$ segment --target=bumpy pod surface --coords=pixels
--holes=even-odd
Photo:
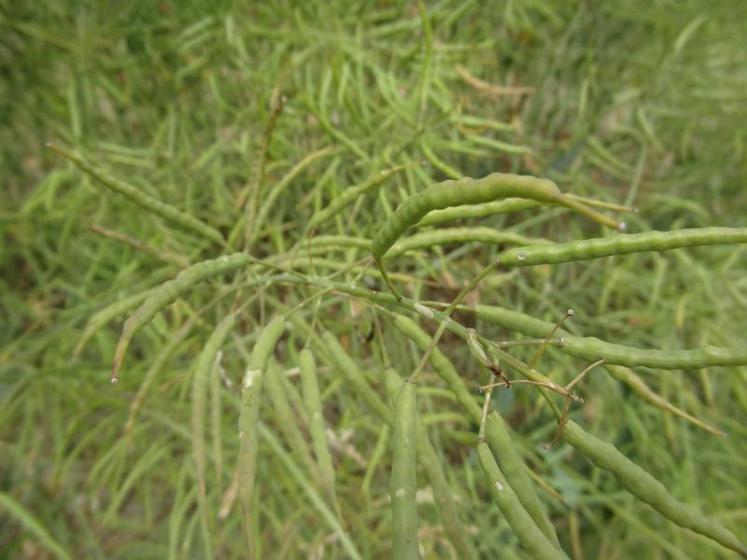
[[[574,336],[561,329],[557,333],[561,340],[558,347],[567,354],[591,360],[603,359],[609,364],[667,369],[700,368],[714,366],[730,366],[747,364],[747,348],[730,348],[707,346],[691,349],[665,350],[641,348],[611,343],[595,337]],[[554,325],[519,312],[494,306],[477,305],[471,308],[479,318],[487,322],[518,330],[532,336],[545,337],[553,330]]]
[[[243,267],[252,262],[252,258],[244,253],[235,253],[195,264],[183,270],[172,280],[165,282],[156,289],[125,322],[122,333],[115,350],[112,371],[112,381],[116,380],[130,342],[137,331],[153,319],[156,314],[187,291],[193,286],[201,281],[230,272]]]
[[[257,465],[259,412],[261,403],[264,376],[268,361],[285,329],[285,320],[280,316],[276,316],[261,330],[253,349],[242,381],[240,410],[238,426],[239,430],[239,454],[237,467],[239,472],[239,499],[241,504],[245,527],[248,536],[249,519],[252,514],[252,503],[254,492]]]
[[[544,535],[529,514],[525,510],[517,496],[508,483],[500,469],[489,447],[484,441],[478,444],[478,458],[491,487],[491,492],[499,508],[521,543],[531,555],[531,557],[540,560],[568,560],[567,555]]]
[[[595,465],[612,473],[627,490],[640,499],[677,524],[708,537],[747,557],[747,549],[733,533],[714,520],[708,518],[697,509],[674,498],[664,486],[650,474],[631,461],[613,445],[590,434],[573,421],[569,419],[562,432],[563,439],[589,458]]]
[[[417,484],[416,478],[417,418],[416,391],[414,383],[406,382],[401,389],[394,406],[393,462],[390,483],[390,494],[392,506],[393,542],[394,559],[410,560],[418,557],[418,541],[417,537],[418,523],[416,498]]]
[[[372,241],[372,255],[379,260],[408,227],[415,224],[431,211],[455,206],[486,203],[500,198],[515,197],[535,200],[545,203],[558,203],[562,198],[562,193],[552,181],[529,176],[499,173],[494,173],[478,179],[468,178],[446,181],[434,185],[425,190],[410,197],[398,207],[396,211],[389,217]]]
[[[147,194],[136,187],[106,173],[79,155],[54,145],[48,146],[71,161],[80,169],[95,179],[107,188],[124,196],[133,202],[184,229],[220,245],[225,245],[225,240],[220,232],[196,218]]]
[[[641,252],[663,251],[680,248],[706,245],[747,242],[747,228],[712,227],[663,232],[650,232],[635,234],[630,234],[549,245],[515,248],[502,253],[499,257],[500,264],[507,267],[514,267],[544,264],[554,264]]]

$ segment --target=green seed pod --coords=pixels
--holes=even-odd
[[[549,240],[538,238],[532,238],[511,232],[501,232],[485,227],[466,227],[464,228],[449,228],[420,233],[396,242],[391,247],[387,252],[387,258],[393,258],[410,251],[440,245],[458,243],[480,243],[492,245],[522,245],[549,244]]]
[[[248,539],[250,519],[252,513],[252,503],[257,466],[259,413],[262,394],[263,380],[268,360],[283,332],[285,327],[284,317],[276,316],[263,328],[258,337],[248,362],[245,374],[242,380],[239,422],[239,444],[240,448],[238,461],[239,481],[239,497],[241,505],[245,531]],[[253,543],[248,542],[250,551]]]
[[[89,318],[83,333],[73,352],[73,357],[78,357],[82,352],[86,344],[95,333],[105,325],[119,315],[123,314],[137,306],[155,292],[158,288],[150,288],[123,298],[116,301],[97,312]]]
[[[235,324],[235,319],[233,315],[229,315],[217,325],[207,342],[197,361],[192,387],[192,406],[191,429],[193,457],[198,485],[198,503],[201,514],[206,554],[210,554],[212,550],[212,540],[209,529],[210,524],[206,496],[206,475],[205,423],[208,382],[208,378],[212,370],[215,359],[228,333]]]
[[[428,476],[446,533],[463,559],[470,560],[477,557],[466,530],[459,517],[453,495],[453,490],[441,467],[439,458],[429,439],[424,426],[418,423],[418,460]],[[310,342],[314,352],[333,364],[347,376],[351,373],[342,368],[351,358],[334,360],[329,357],[331,352],[324,343],[321,337],[310,332],[310,327],[295,313],[289,317],[289,321],[301,332],[310,336]],[[373,395],[375,400],[380,400],[365,379],[361,377],[362,381],[352,382],[351,386],[358,395],[368,399]],[[393,375],[385,373],[385,380],[388,380],[387,389],[394,387],[394,394],[390,394],[390,400],[394,400],[404,382],[395,371]],[[391,425],[393,416],[390,409],[382,402],[382,408],[378,404],[372,406],[380,420]],[[345,351],[340,348],[334,352]]]
[[[710,227],[664,232],[650,232],[624,235],[539,246],[514,248],[503,253],[499,256],[500,265],[507,267],[517,267],[544,264],[554,264],[593,259],[607,256],[654,251],[664,251],[679,248],[708,245],[747,242],[747,228]]]
[[[392,508],[393,546],[393,558],[403,560],[411,560],[419,557],[417,536],[418,524],[416,497],[417,485],[416,476],[417,412],[415,383],[405,382],[395,402],[393,423],[394,429],[392,442],[393,452],[392,470],[390,484],[390,493]]]
[[[185,230],[196,234],[206,239],[223,246],[225,245],[225,241],[221,233],[203,222],[151,196],[135,187],[108,174],[98,168],[79,155],[54,145],[48,145],[53,150],[74,163],[77,167],[109,189],[122,195],[142,207]]]
[[[593,337],[572,336],[560,329],[557,333],[561,338],[558,348],[568,354],[590,360],[604,359],[605,363],[626,366],[640,366],[665,369],[673,369],[690,368],[695,369],[713,366],[747,365],[747,348],[730,349],[711,346],[687,350],[669,350],[645,349],[610,343]],[[478,305],[474,307],[466,307],[462,309],[473,310],[480,319],[493,324],[515,329],[532,336],[545,337],[554,329],[553,324],[526,315],[522,313],[493,306]]]
[[[517,452],[504,420],[497,412],[492,412],[488,417],[486,425],[486,439],[500,461],[509,483],[518,496],[523,506],[537,525],[551,542],[558,543],[554,528],[547,515],[536,493],[523,461]],[[480,422],[482,415],[481,408],[467,389],[463,381],[450,361],[437,349],[437,348],[431,353],[430,361],[438,375],[444,380],[454,394],[457,400],[474,422]],[[414,321],[402,315],[398,315],[394,320],[394,325],[423,351],[429,347],[431,339]]]
[[[462,219],[477,218],[501,214],[516,212],[537,207],[543,204],[537,201],[518,198],[507,198],[509,199],[483,203],[485,204],[457,206],[429,212],[416,226],[421,227],[439,225],[446,222]]]
[[[380,260],[408,227],[417,223],[428,213],[434,210],[469,204],[481,204],[501,198],[516,197],[534,200],[542,203],[562,205],[603,224],[618,229],[618,224],[607,217],[564,195],[552,181],[533,177],[510,174],[494,173],[479,179],[465,178],[457,180],[449,180],[434,185],[410,197],[389,216],[372,241],[372,255]]]
[[[215,328],[198,358],[193,379],[192,390],[192,445],[200,495],[203,500],[205,495],[205,472],[206,468],[205,435],[205,419],[207,407],[207,399],[208,379],[213,367],[215,359],[226,337],[235,324],[235,319],[234,315],[228,315]]]
[[[418,422],[417,429],[417,460],[425,472],[429,480],[445,532],[454,546],[460,559],[472,560],[477,558],[477,554],[470,540],[466,529],[458,515],[456,505],[453,498],[453,489],[441,467],[441,460],[430,442],[426,429],[422,422]],[[405,383],[398,373],[389,367],[384,373],[388,396],[391,403],[395,405]]]
[[[568,420],[562,432],[562,438],[587,457],[597,466],[614,474],[623,486],[639,499],[647,503],[663,515],[675,523],[712,539],[746,557],[747,549],[733,533],[714,520],[707,518],[697,509],[675,499],[661,483],[646,471],[631,461],[611,444],[590,434],[573,421]]]
[[[502,473],[488,445],[484,442],[479,442],[477,449],[480,462],[494,497],[499,508],[506,518],[509,525],[521,543],[535,560],[555,560],[568,558],[562,551],[549,541],[546,535],[542,533],[533,520],[522,506],[522,504]]]
[[[165,282],[154,290],[140,306],[125,322],[124,327],[116,348],[112,368],[112,382],[116,383],[120,369],[131,340],[140,329],[152,320],[155,315],[199,282],[239,269],[251,263],[253,259],[244,253],[236,253],[211,260],[207,260],[193,265],[183,270],[172,280]]]

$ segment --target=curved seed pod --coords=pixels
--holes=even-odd
[[[506,520],[520,542],[533,558],[540,560],[555,560],[568,558],[563,551],[553,545],[539,529],[522,505],[501,471],[488,445],[484,442],[479,442],[477,449],[479,459],[485,475],[488,480],[493,495],[499,508],[506,518]]]
[[[85,346],[92,336],[102,327],[119,315],[131,310],[154,293],[158,287],[147,289],[118,300],[102,309],[91,316],[87,322],[83,333],[73,352],[73,357],[78,357],[82,352]]]
[[[345,189],[340,195],[335,197],[327,207],[313,215],[309,221],[307,229],[313,229],[341,212],[345,207],[351,204],[362,195],[380,185],[395,173],[412,166],[411,164],[405,164],[394,167],[390,169],[376,172],[369,177],[365,182]]]
[[[698,368],[713,366],[720,366],[743,365],[747,364],[747,348],[733,349],[710,346],[686,350],[666,350],[644,349],[614,344],[592,337],[563,337],[561,347],[569,354],[590,359],[603,358],[606,363],[628,366],[641,366],[665,369]]]
[[[495,411],[488,415],[486,426],[486,439],[500,461],[509,483],[516,493],[523,506],[537,525],[549,540],[559,546],[555,531],[536,492],[522,460],[516,451],[503,418]],[[430,361],[437,373],[449,387],[459,402],[474,422],[480,422],[482,415],[481,408],[467,389],[463,381],[449,360],[436,348],[431,354]],[[394,325],[423,351],[429,347],[431,339],[414,321],[402,315],[398,315],[394,320]]]
[[[415,384],[409,381],[404,383],[394,404],[393,431],[392,445],[393,449],[393,457],[390,484],[390,495],[392,507],[393,547],[393,558],[403,560],[415,559],[419,557],[417,536],[418,524],[416,497],[417,486],[416,475],[416,467],[417,413]]]
[[[552,245],[515,248],[502,253],[498,258],[502,266],[511,267],[563,263],[638,252],[663,251],[679,248],[708,245],[747,242],[747,228],[710,227],[706,228],[686,229],[668,232],[651,232],[577,241]]]
[[[587,457],[597,466],[614,474],[621,484],[625,488],[639,499],[647,503],[674,523],[710,538],[746,557],[747,549],[733,533],[714,520],[708,518],[696,508],[681,502],[674,498],[660,482],[647,472],[631,461],[612,444],[590,434],[572,420],[568,420],[562,432],[562,438]]]
[[[232,313],[222,320],[215,328],[198,358],[192,385],[192,413],[191,422],[192,448],[198,482],[199,498],[204,502],[206,485],[205,478],[206,462],[205,453],[205,420],[207,405],[208,379],[217,355],[228,333],[233,327],[235,323],[235,318]]]
[[[535,177],[510,174],[494,173],[479,179],[465,178],[457,180],[450,180],[436,184],[408,198],[387,219],[372,241],[372,255],[380,260],[392,245],[408,227],[418,223],[429,211],[467,204],[479,204],[489,202],[499,198],[516,197],[534,200],[542,203],[562,205],[603,224],[615,228],[619,227],[617,222],[564,195],[552,181]]]
[[[198,282],[236,270],[245,266],[252,262],[252,258],[248,255],[243,253],[236,253],[201,262],[186,268],[173,279],[164,283],[155,289],[132,315],[125,321],[122,333],[115,350],[112,369],[112,382],[116,382],[123,361],[131,340],[138,330],[151,321],[156,314],[187,291]]]
[[[238,461],[239,481],[239,494],[245,531],[248,539],[257,463],[258,441],[258,426],[264,373],[266,369],[268,360],[283,332],[285,327],[285,322],[283,316],[276,316],[262,329],[252,350],[242,382],[240,411],[238,424],[240,449]],[[253,549],[252,543],[248,542],[249,550]]]
[[[417,227],[421,227],[437,225],[446,222],[470,218],[477,218],[520,211],[537,207],[543,204],[537,201],[518,198],[509,198],[504,200],[489,202],[483,204],[473,205],[456,206],[439,210],[433,210],[417,223]]]
[[[668,350],[646,349],[610,343],[594,337],[572,336],[561,330],[557,333],[562,338],[558,348],[568,354],[591,360],[603,358],[605,363],[626,366],[640,366],[663,369],[700,368],[714,366],[747,365],[747,348],[732,349],[709,346],[686,350]],[[493,306],[479,306],[461,308],[467,310],[473,310],[478,317],[487,322],[515,329],[533,336],[544,337],[554,329],[553,324],[526,315],[522,313]]]
[[[452,489],[441,466],[441,460],[430,442],[425,426],[418,421],[417,430],[417,459],[427,476],[431,486],[445,532],[454,546],[460,559],[475,560],[478,556],[468,536],[467,531],[458,515],[452,494]],[[388,396],[391,402],[395,403],[405,383],[397,372],[389,368],[384,371]]]
[[[477,242],[486,244],[501,245],[507,244],[516,245],[531,245],[552,243],[548,240],[540,238],[531,238],[512,232],[500,232],[488,227],[467,227],[463,228],[449,228],[416,234],[410,237],[401,240],[393,244],[387,252],[387,258],[393,258],[409,251],[443,244]]]
[[[50,148],[72,162],[83,171],[111,190],[120,194],[142,207],[185,230],[191,232],[220,245],[225,245],[225,241],[221,233],[212,227],[182,211],[151,196],[137,188],[104,172],[79,155],[57,146],[49,144]]]
[[[324,484],[327,488],[327,492],[334,503],[336,503],[335,476],[332,459],[328,446],[325,431],[322,402],[317,378],[316,365],[313,353],[308,348],[304,348],[299,355],[299,361],[303,400],[310,417],[309,431],[311,435],[314,452]]]

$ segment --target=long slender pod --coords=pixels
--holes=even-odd
[[[427,476],[431,486],[445,532],[454,546],[460,559],[473,560],[478,557],[476,551],[458,514],[452,494],[452,489],[441,466],[441,461],[431,443],[425,427],[422,422],[418,422],[417,429],[417,459]],[[394,404],[405,383],[398,373],[388,367],[385,371],[386,385],[390,401]]]
[[[154,293],[159,287],[153,287],[125,297],[116,301],[90,316],[87,322],[83,332],[73,352],[73,358],[78,357],[82,352],[89,340],[93,336],[105,325],[116,317],[129,311],[136,307]]]
[[[635,360],[634,365],[650,365],[649,359],[653,351],[661,357],[663,353],[682,361],[682,355],[677,351],[654,351],[632,347],[611,344],[595,339],[595,353],[589,353],[586,345],[587,337],[572,336],[562,329],[558,329],[557,333],[562,342],[557,348],[571,355],[579,356],[592,360],[605,359],[604,367],[612,377],[625,384],[640,398],[652,406],[685,420],[717,436],[725,435],[721,430],[675,406],[652,390],[636,373],[626,367],[616,365],[615,356],[622,356],[627,360]],[[545,337],[556,328],[554,324],[530,316],[520,312],[495,306],[478,305],[471,307],[463,307],[462,310],[471,310],[483,321],[515,330],[524,334],[541,338]],[[686,367],[705,367],[696,361],[690,361]],[[606,352],[608,346],[615,348],[615,352]],[[697,354],[693,351],[687,351],[690,358]],[[721,356],[729,350],[719,349]],[[665,363],[675,363],[669,360]]]
[[[510,174],[494,173],[479,179],[465,178],[457,180],[449,180],[434,185],[406,199],[386,220],[372,241],[372,254],[379,261],[408,227],[417,223],[430,211],[468,204],[480,204],[502,198],[515,197],[534,200],[546,204],[554,204],[564,206],[603,224],[615,228],[621,228],[618,223],[606,216],[571,198],[565,196],[553,182],[546,179]]]
[[[743,365],[747,364],[747,347],[733,349],[711,346],[685,350],[668,350],[644,349],[614,344],[592,337],[563,337],[560,343],[560,347],[569,354],[589,359],[603,358],[607,363],[625,366],[641,366],[665,369],[698,368],[713,366],[724,366]]]
[[[239,497],[242,508],[242,516],[249,552],[254,551],[253,544],[249,538],[249,532],[257,464],[258,438],[257,430],[262,392],[263,379],[269,357],[272,353],[285,328],[285,319],[281,316],[276,316],[261,331],[252,350],[241,385],[241,400],[238,426],[239,430],[239,442],[240,448],[238,461],[239,479]]]
[[[510,213],[537,207],[543,204],[537,201],[518,198],[508,198],[504,200],[489,202],[483,204],[456,206],[443,209],[430,211],[426,216],[417,223],[417,227],[431,226],[438,225],[442,223],[462,219],[484,217],[494,215]]]
[[[532,558],[539,560],[547,560],[568,559],[565,553],[557,547],[543,534],[523,507],[521,502],[501,471],[487,443],[480,442],[477,448],[479,460],[497,504],[519,541],[530,554]]]
[[[572,349],[579,356],[594,359],[609,358],[609,363],[622,362],[618,365],[626,365],[629,359],[634,359],[632,365],[679,369],[684,367],[689,368],[707,367],[709,365],[743,365],[747,363],[743,357],[746,352],[742,349],[728,349],[708,346],[701,349],[667,351],[643,349],[612,344],[587,337],[572,337],[561,330],[557,332],[563,340],[551,342],[570,354]],[[291,276],[287,276],[278,281],[293,283],[308,283],[357,297],[386,306],[390,306],[416,313],[431,320],[446,323],[446,328],[465,339],[467,330],[457,322],[450,319],[443,313],[414,300],[343,283],[309,277],[302,280]],[[471,310],[479,314],[481,318],[538,337],[545,337],[555,325],[518,312],[491,306],[457,306],[459,310]],[[594,343],[590,346],[586,345],[590,340]]]
[[[207,406],[208,382],[217,355],[227,335],[235,324],[235,318],[233,314],[229,314],[214,329],[198,358],[193,378],[192,389],[192,405],[191,428],[193,457],[197,476],[200,501],[204,503],[206,482],[205,419]]]
[[[419,422],[418,429],[418,460],[428,476],[445,530],[454,545],[460,553],[460,558],[472,559],[476,557],[473,549],[469,543],[466,531],[458,516],[451,489],[440,466],[438,457],[429,440],[424,426]],[[341,346],[334,350],[338,357],[334,361],[330,356],[333,351],[329,349],[321,337],[312,333],[310,339],[311,346],[316,354],[324,356],[328,361],[340,369],[342,364],[352,363],[355,368],[355,363],[349,358],[341,360],[341,354],[346,354]],[[358,381],[350,384],[359,395],[367,395],[376,401],[380,401],[378,396],[356,368],[351,374],[360,376]],[[381,407],[377,404],[371,406],[380,419],[390,425],[392,421],[392,412],[381,400]],[[294,327],[304,334],[310,334],[309,326],[297,315],[293,314],[288,319]],[[400,385],[404,382],[396,375]],[[352,372],[343,372],[347,376]]]
[[[551,243],[548,239],[533,238],[512,232],[501,232],[485,227],[449,228],[420,233],[400,240],[393,244],[386,254],[389,259],[413,250],[422,249],[438,245],[443,245],[453,243],[466,243],[475,242],[493,245],[530,245]]]
[[[516,493],[524,507],[545,536],[554,543],[558,543],[555,531],[538,497],[522,460],[516,451],[505,423],[497,412],[492,412],[488,417],[486,428],[486,435],[489,444],[500,461],[509,483]],[[431,354],[430,361],[439,376],[444,380],[473,421],[479,422],[482,415],[481,408],[467,389],[463,381],[449,360],[437,349],[437,348]],[[423,351],[428,348],[431,339],[413,320],[398,314],[394,320],[394,325]]]
[[[336,503],[335,478],[334,468],[326,437],[321,396],[318,384],[316,362],[312,350],[305,348],[299,353],[299,361],[303,400],[310,418],[310,424],[309,429],[312,440],[312,445],[326,491],[333,503]]]
[[[687,247],[735,243],[747,243],[747,228],[710,227],[678,230],[666,232],[650,232],[621,235],[549,245],[513,248],[499,255],[499,262],[506,267],[517,267],[544,264],[556,264],[604,257],[642,252],[663,251]]]
[[[279,429],[283,434],[294,454],[306,470],[311,474],[313,479],[319,479],[319,473],[313,460],[309,446],[302,432],[296,415],[292,409],[285,391],[281,377],[283,373],[282,368],[272,356],[268,363],[265,379],[266,388],[273,408],[273,413],[277,420]]]
[[[413,250],[422,249],[443,244],[476,242],[497,245],[517,245],[521,246],[550,243],[548,239],[528,237],[514,232],[502,232],[486,227],[465,227],[463,228],[448,228],[419,233],[401,240],[392,245],[387,254],[387,258],[392,258]],[[317,250],[335,248],[347,248],[352,247],[361,249],[370,250],[371,241],[367,239],[347,236],[324,235],[315,237],[309,240],[309,247]]]
[[[542,202],[518,198],[510,198],[506,199],[474,205],[456,206],[430,212],[416,225],[419,227],[439,225],[446,222],[471,218],[477,218],[516,212],[541,206]],[[566,197],[571,198],[591,206],[595,206],[612,210],[625,212],[634,211],[632,208],[612,203],[607,203],[566,193]]]
[[[707,517],[697,509],[674,498],[669,492],[657,479],[630,460],[613,445],[587,432],[572,420],[568,420],[562,432],[562,438],[599,467],[612,473],[627,490],[676,524],[708,537],[747,558],[747,547],[729,530],[714,520]]]
[[[215,359],[228,333],[235,324],[235,318],[231,313],[218,324],[209,338],[198,359],[193,378],[192,391],[192,404],[191,427],[192,451],[198,485],[198,503],[201,515],[201,521],[206,558],[212,558],[212,537],[210,531],[210,518],[206,496],[206,477],[205,420],[207,405],[208,378],[212,370]]]
[[[81,156],[58,146],[49,144],[50,148],[72,162],[83,171],[111,190],[124,196],[136,204],[185,230],[193,233],[220,245],[225,246],[225,241],[222,234],[212,227],[182,211],[153,197],[133,186],[104,172]]]
[[[640,366],[663,369],[700,368],[714,366],[747,365],[747,348],[737,348],[733,349],[709,346],[694,349],[678,350],[669,350],[647,349],[610,343],[594,337],[573,336],[559,329],[557,345],[559,349],[568,354],[591,360],[604,359],[606,364],[612,364],[624,366]],[[474,311],[477,317],[487,322],[518,330],[531,336],[544,337],[554,329],[554,324],[528,316],[520,312],[493,306],[478,305],[473,307],[461,307],[460,309]]]
[[[249,255],[242,253],[236,253],[197,263],[183,270],[172,280],[166,282],[155,289],[129,318],[125,321],[122,333],[116,347],[112,367],[112,381],[116,382],[123,361],[130,343],[135,334],[145,325],[153,319],[157,313],[201,281],[225,274],[248,265],[254,260]]]
[[[417,485],[416,475],[417,455],[417,421],[416,384],[408,380],[402,386],[394,402],[393,431],[392,446],[393,452],[392,469],[390,481],[390,495],[392,508],[393,558],[400,560],[411,560],[419,557],[417,532],[418,528],[418,520],[416,499]],[[390,371],[387,375],[398,375],[395,371]]]
[[[209,381],[208,385],[210,402],[210,438],[212,442],[212,448],[217,495],[222,495],[223,491],[223,410],[222,404],[223,400],[222,389],[223,385],[222,378],[222,367],[221,363],[223,354],[219,351],[214,360],[209,375]]]

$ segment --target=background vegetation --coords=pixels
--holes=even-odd
[[[110,386],[108,371],[126,312],[94,328],[73,358],[89,319],[98,311],[173,277],[185,266],[222,252],[107,191],[44,146],[49,141],[75,146],[106,170],[229,235],[250,199],[260,208],[272,191],[280,195],[247,236],[250,253],[263,259],[285,254],[301,237],[309,218],[350,186],[397,165],[407,166],[319,229],[322,234],[369,238],[403,198],[449,176],[481,176],[496,170],[552,177],[564,190],[638,208],[625,218],[631,232],[717,225],[747,227],[747,52],[744,48],[747,3],[731,1],[579,2],[430,1],[424,14],[408,2],[0,2],[0,202],[0,556],[7,558],[205,558],[191,435],[194,366],[210,334],[235,302],[246,305],[222,351],[222,387],[208,407],[207,500],[215,557],[240,558],[246,553],[238,507],[230,504],[238,449],[236,391],[253,344],[279,300],[291,308],[317,292],[307,286],[242,286],[231,276],[199,285],[162,313],[133,340],[118,386]],[[747,327],[747,260],[743,246],[718,246],[538,267],[488,276],[468,302],[502,305],[553,322],[575,308],[567,330],[639,347],[673,349],[712,345],[744,349]],[[666,371],[641,368],[636,371],[659,395],[729,434],[721,438],[652,407],[602,370],[591,372],[576,389],[586,401],[571,408],[571,416],[590,432],[611,442],[664,483],[673,495],[706,511],[746,541],[747,367]],[[495,390],[493,403],[513,429],[514,442],[541,485],[539,491],[565,550],[575,558],[723,558],[726,550],[665,520],[563,442],[542,449],[554,436],[555,419],[532,386]],[[361,555],[371,559],[391,553],[391,516],[388,500],[391,433],[349,386],[341,372],[319,357],[319,380],[341,518]],[[318,487],[296,451],[281,411],[266,398],[260,414],[267,433],[258,466],[253,538],[264,557],[344,557],[347,553],[306,490]],[[428,429],[471,539],[482,557],[527,557],[489,493],[475,450],[477,426],[466,418],[428,367],[419,386],[420,420]],[[402,375],[411,371],[422,355],[366,302],[332,292],[297,314],[331,331],[384,397],[379,342]],[[412,298],[447,301],[507,244],[460,243],[411,252],[388,265],[398,288]],[[605,235],[599,227],[560,209],[533,209],[460,223],[558,241]],[[454,557],[425,478],[419,473],[420,550],[425,557]],[[308,425],[295,368],[306,335],[291,328],[276,352],[295,420],[306,440]],[[352,281],[366,250],[343,246],[296,264],[302,271]],[[485,383],[486,373],[461,340],[447,333],[440,345],[470,387]],[[570,380],[587,364],[548,348],[537,368],[562,383]],[[523,337],[463,313],[456,319],[495,341]],[[375,316],[384,324],[384,340],[370,341]],[[360,282],[369,287],[385,289],[370,269]],[[518,346],[511,353],[526,360],[535,348]]]

